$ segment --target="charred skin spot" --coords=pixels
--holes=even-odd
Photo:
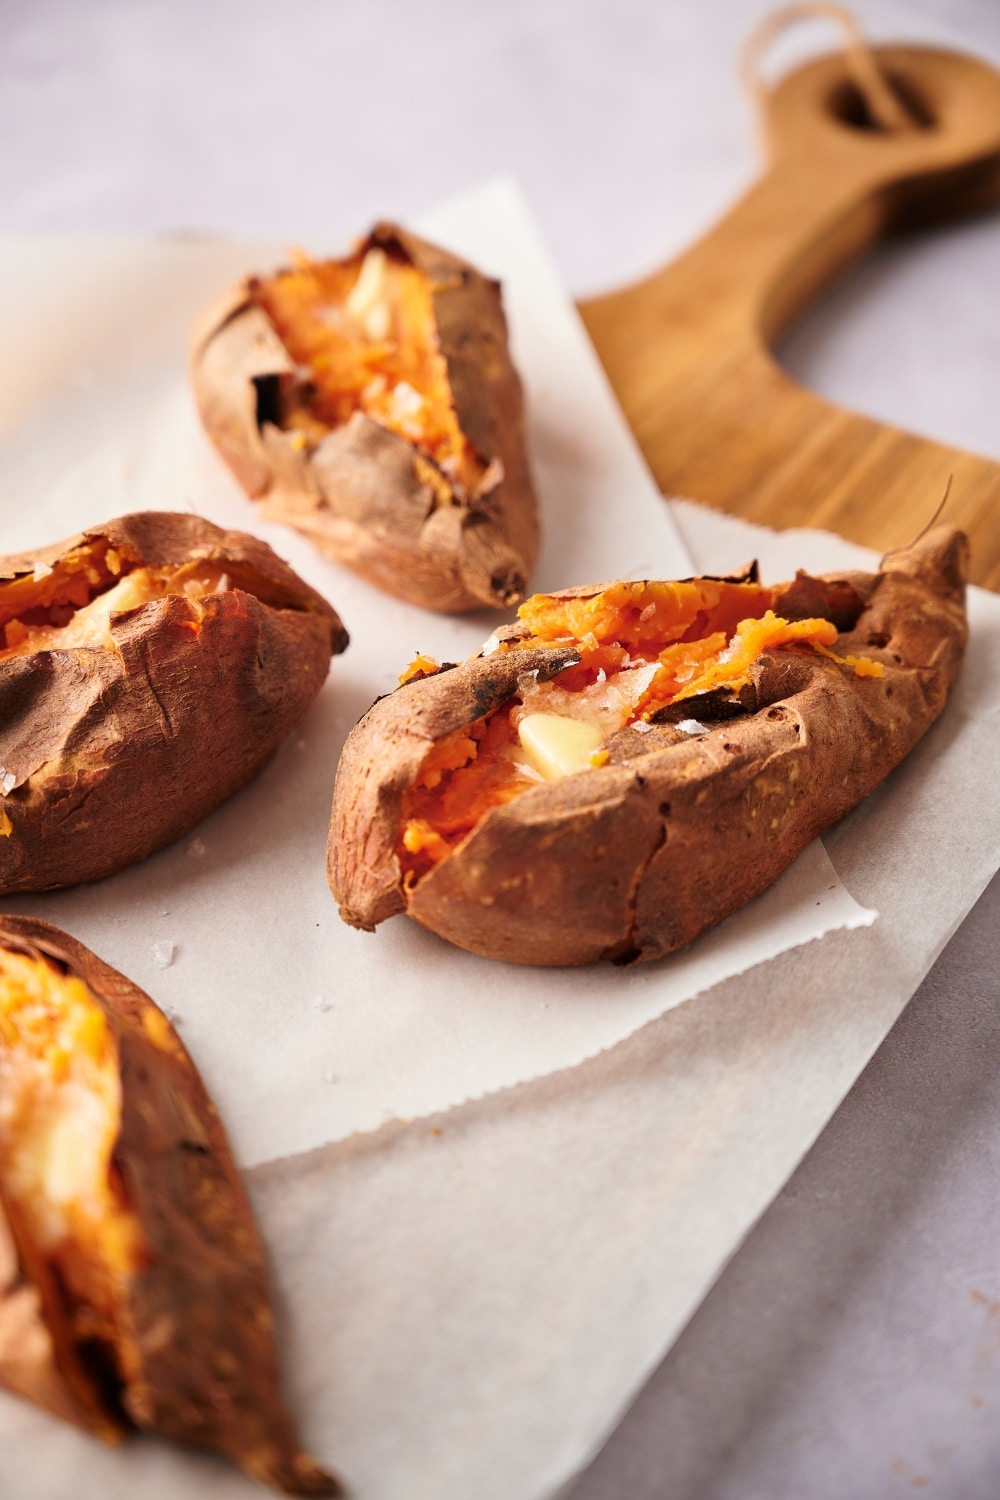
[[[521,601],[524,597],[526,589],[526,583],[523,574],[515,570],[493,573],[490,582],[491,590],[498,601],[505,607],[512,607]]]
[[[279,428],[282,424],[282,378],[276,374],[254,377],[252,382],[255,392],[255,418],[258,431],[262,431],[267,423]]]

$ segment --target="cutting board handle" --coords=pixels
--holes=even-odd
[[[949,474],[955,478],[948,516],[973,536],[975,576],[1000,587],[1000,464],[921,439],[834,406],[793,382],[773,359],[771,344],[821,288],[888,233],[961,215],[1000,199],[1000,73],[979,59],[937,49],[894,46],[872,49],[879,67],[915,118],[912,127],[889,131],[875,125],[841,54],[825,56],[795,70],[764,98],[768,170],[724,219],[691,249],[644,281],[581,306],[584,320],[661,488],[773,525],[822,524],[883,550],[904,541],[934,509]]]

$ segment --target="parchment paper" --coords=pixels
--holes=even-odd
[[[288,1386],[308,1439],[327,1462],[339,1465],[356,1500],[548,1500],[593,1454],[753,1224],[816,1137],[995,868],[1000,847],[1000,807],[988,781],[1000,694],[1000,599],[973,592],[974,629],[962,711],[941,721],[909,760],[906,786],[896,777],[840,824],[828,842],[850,888],[881,912],[879,921],[784,953],[651,1022],[621,1044],[576,1067],[411,1125],[391,1121],[381,1130],[250,1172],[249,1179],[281,1291]],[[17,1500],[174,1500],[179,1494],[233,1500],[261,1493],[220,1464],[145,1441],[107,1451],[18,1402],[0,1402],[0,1481],[15,1475]],[[672,507],[700,567],[717,554],[732,562],[749,545],[772,568],[790,547],[812,567],[865,563],[861,550],[814,532],[776,537],[686,504]]]
[[[956,701],[904,767],[826,840],[849,891],[882,916],[876,924],[795,947],[659,1017],[593,1060],[408,1126],[395,1120],[376,1131],[250,1171],[249,1178],[278,1283],[289,1391],[310,1444],[344,1473],[356,1500],[540,1500],[586,1461],[751,1225],[805,1151],[997,864],[1000,808],[992,792],[996,719],[1000,709],[1000,604],[973,592],[973,645]],[[117,280],[120,317],[96,343],[68,317],[69,361],[49,380],[44,357],[29,346],[21,385],[6,371],[5,441],[0,466],[12,547],[63,534],[63,510],[102,497],[101,515],[120,509],[174,463],[215,475],[220,519],[253,516],[204,454],[186,446],[171,317],[245,263],[228,247],[155,246],[137,269],[134,251],[74,255],[83,266],[82,324]],[[131,972],[151,989],[186,976],[185,997],[211,995],[205,969],[230,935],[212,927],[208,893],[234,870],[268,897],[266,925],[250,910],[232,930],[240,943],[288,954],[277,895],[311,848],[296,842],[300,808],[287,763],[316,754],[322,774],[304,800],[325,821],[327,751],[354,703],[371,692],[362,661],[329,687],[306,728],[253,789],[210,820],[188,844],[113,882],[67,897],[66,925],[88,938],[71,911],[91,901],[108,943],[137,957]],[[223,1465],[144,1440],[110,1452],[14,1400],[0,1400],[0,1495],[26,1500],[172,1500],[179,1494],[232,1497],[260,1492]],[[812,532],[776,537],[683,504],[672,509],[699,567],[727,567],[758,551],[770,577],[868,559],[847,545]],[[52,251],[36,262],[35,297],[51,297],[50,326],[62,329],[68,263]],[[229,1041],[241,1061],[265,1046],[251,989]],[[357,632],[363,587],[330,569],[324,583]],[[183,949],[181,894],[208,916],[204,949]],[[284,1017],[309,1012],[314,996],[277,985]],[[135,329],[149,317],[151,362],[134,364]],[[156,968],[153,943],[180,942],[170,967]],[[58,406],[67,420],[58,443],[43,418]],[[191,999],[177,1000],[188,1039],[193,1044]],[[8,250],[0,267],[24,271],[27,257]],[[289,1101],[276,1095],[257,1106],[278,1115]],[[308,570],[285,533],[277,545]],[[465,1035],[433,1038],[459,1053]],[[28,275],[17,282],[21,303],[34,284]],[[3,303],[5,329],[18,309]]]
[[[581,1061],[710,985],[828,931],[874,920],[844,889],[820,844],[814,844],[772,890],[677,959],[631,971],[604,967],[564,973],[499,966],[460,952],[399,917],[370,936],[342,925],[325,882],[324,844],[334,770],[344,736],[376,695],[388,690],[416,649],[454,660],[473,651],[498,623],[492,615],[446,620],[394,601],[333,565],[288,529],[264,525],[208,445],[197,423],[184,374],[185,333],[201,303],[249,268],[265,268],[280,258],[274,246],[7,244],[0,247],[0,341],[10,354],[0,378],[0,493],[4,498],[3,548],[13,551],[57,539],[93,521],[132,509],[193,507],[219,523],[257,531],[337,605],[353,637],[309,717],[260,778],[179,845],[107,882],[63,893],[9,898],[5,907],[54,920],[145,987],[177,1020],[245,1165],[300,1152],[399,1117],[415,1118]],[[625,425],[574,310],[563,294],[516,187],[500,181],[429,218],[420,226],[503,278],[517,361],[525,378],[546,541],[534,583],[541,589],[614,575],[686,576],[692,564]]]

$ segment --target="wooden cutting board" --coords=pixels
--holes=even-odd
[[[774,527],[818,525],[882,550],[901,544],[923,527],[953,475],[945,519],[964,527],[972,540],[974,580],[1000,591],[1000,463],[925,439],[836,406],[794,382],[773,359],[772,343],[822,287],[886,235],[969,213],[1000,200],[1000,73],[980,60],[943,50],[892,46],[872,49],[881,70],[919,123],[897,131],[876,127],[840,53],[822,57],[789,74],[765,99],[768,171],[720,223],[681,257],[638,284],[582,304],[582,316],[660,487]]]

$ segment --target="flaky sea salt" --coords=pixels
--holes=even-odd
[[[152,960],[155,966],[162,968],[167,968],[173,963],[177,950],[175,945],[172,941],[162,940],[152,944]]]
[[[401,421],[418,413],[424,404],[423,399],[417,390],[404,379],[396,385],[393,390],[391,400],[393,414],[396,419]]]
[[[5,796],[14,788],[17,779],[15,773],[0,768],[0,794]]]
[[[320,323],[334,331],[343,333],[348,331],[348,321],[341,307],[326,304],[316,306],[313,311],[316,318]],[[310,366],[297,366],[295,372],[299,379],[306,382],[314,378]]]
[[[386,377],[380,374],[373,377],[363,389],[362,395],[366,400],[373,401],[378,399],[385,392],[388,383]]]
[[[677,723],[675,727],[679,731],[689,735],[698,735],[705,734],[709,732],[708,728],[695,719],[686,719]]]

